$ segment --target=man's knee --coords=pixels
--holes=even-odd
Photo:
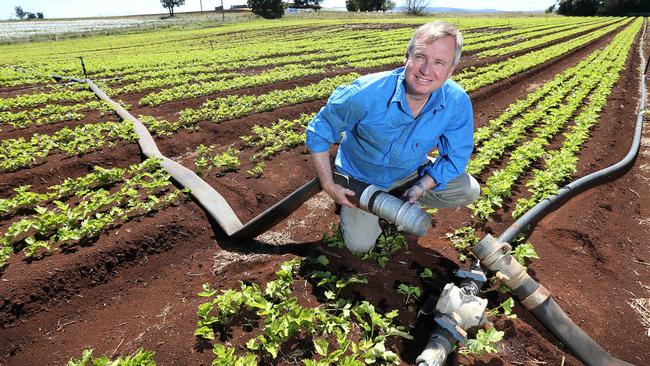
[[[419,201],[423,206],[434,208],[450,208],[466,206],[478,199],[480,195],[480,187],[478,182],[473,177],[466,173],[464,173],[447,184],[447,188],[442,191],[430,191],[422,197],[421,197]]]
[[[466,192],[467,194],[467,203],[464,205],[467,205],[475,201],[479,198],[480,194],[480,186],[478,182],[475,178],[470,175],[466,173],[469,180],[469,187]]]
[[[343,205],[340,212],[341,226],[340,224],[344,244],[347,249],[354,253],[368,253],[374,246],[377,239],[381,233],[381,229],[378,223],[378,217],[357,208],[350,208]]]
[[[365,237],[351,237],[348,235],[343,234],[344,245],[350,252],[355,253],[367,253],[373,249],[375,245],[376,239]]]

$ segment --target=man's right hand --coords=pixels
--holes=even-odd
[[[347,196],[355,196],[355,192],[336,183],[332,183],[322,188],[333,200],[339,204],[352,208],[356,206],[352,203],[351,203]]]
[[[332,177],[332,172],[331,170],[328,151],[322,151],[324,152],[312,153],[313,161],[318,174],[321,186],[326,193],[336,202],[339,204],[353,208],[355,206],[346,196],[355,196],[355,192],[335,183]]]

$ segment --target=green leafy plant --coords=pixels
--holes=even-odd
[[[419,300],[422,293],[421,288],[417,286],[403,283],[398,286],[397,291],[399,293],[403,296],[404,302],[403,300],[404,305],[408,306],[409,310],[413,310],[413,305]]]
[[[534,246],[529,242],[525,242],[527,243],[518,244],[515,248],[511,253],[516,260],[523,266],[527,265],[526,264],[526,259],[532,258],[535,259],[539,259],[539,257],[534,249]]]
[[[78,359],[72,358],[68,361],[67,366],[157,366],[153,358],[155,352],[140,349],[130,355],[119,357],[117,359],[111,360],[106,356],[104,355],[100,357],[93,357],[92,353],[93,349],[87,349],[82,352],[82,357]]]
[[[420,272],[419,277],[425,280],[435,281],[439,279],[440,275],[436,272],[434,272],[429,268],[426,267]]]
[[[318,280],[316,286],[322,286],[328,289],[325,293],[326,298],[329,300],[334,300],[338,297],[341,290],[351,284],[367,284],[368,282],[366,278],[355,275],[352,275],[346,278],[340,278],[329,271],[317,271],[311,274],[311,278]]]
[[[492,309],[487,312],[489,316],[495,316],[502,315],[508,318],[516,318],[516,314],[513,313],[512,310],[515,304],[515,303],[512,297],[509,297],[508,299],[495,308]]]
[[[470,248],[479,242],[479,239],[474,228],[470,226],[466,226],[454,230],[452,233],[447,233],[446,238],[450,240],[454,246],[454,247],[459,253],[459,259],[461,262],[465,262],[470,254]]]
[[[240,152],[230,146],[226,151],[220,153],[216,153],[217,146],[215,145],[206,146],[202,144],[196,148],[196,157],[194,161],[196,168],[195,172],[200,176],[204,175],[208,171],[214,169],[218,169],[218,175],[222,175],[228,172],[236,171],[240,164],[239,156]]]
[[[215,357],[212,363],[213,366],[256,366],[258,362],[254,354],[247,353],[243,356],[239,356],[235,355],[235,348],[227,347],[218,343],[215,343],[212,350]]]
[[[341,231],[339,227],[335,222],[330,225],[330,233],[324,232],[323,233],[321,241],[326,244],[330,247],[344,248],[344,243]]]
[[[469,339],[460,350],[460,352],[467,355],[471,354],[480,357],[486,353],[498,353],[499,351],[497,344],[503,339],[504,333],[503,331],[497,331],[496,328],[491,328],[486,331],[482,329],[478,331],[475,339]]]
[[[395,353],[386,349],[385,342],[389,337],[396,336],[411,338],[402,327],[392,324],[397,315],[397,310],[383,315],[377,312],[373,306],[366,301],[354,304],[347,300],[332,296],[325,299],[326,303],[313,308],[307,308],[299,304],[291,290],[291,284],[298,272],[298,260],[282,263],[280,270],[276,272],[276,278],[268,283],[264,291],[255,284],[241,284],[241,290],[223,290],[218,293],[208,285],[204,285],[200,295],[212,299],[198,307],[199,320],[195,335],[214,341],[214,325],[226,326],[235,316],[243,311],[252,311],[260,317],[261,333],[246,342],[246,347],[257,352],[258,357],[275,359],[279,357],[281,346],[294,337],[312,337],[313,352],[318,355],[318,359],[303,360],[304,365],[361,365],[368,362],[381,363],[399,363],[399,359]],[[328,272],[317,271],[311,274],[319,283],[333,293],[352,283],[366,283],[360,276],[351,276],[343,280]],[[232,364],[245,360],[253,364],[254,358],[248,355],[236,356],[233,349],[217,345],[214,350],[216,357],[214,364],[221,365],[222,360],[226,360]],[[358,342],[351,339],[352,329],[361,329],[362,337]],[[310,259],[302,262],[309,265],[327,263],[321,259]],[[330,346],[335,339],[336,345]]]
[[[266,164],[262,161],[256,164],[252,169],[246,171],[247,175],[252,178],[257,178],[261,177],[264,171],[265,165]]]
[[[406,249],[408,245],[406,240],[403,235],[389,228],[380,235],[374,248],[367,253],[358,254],[363,260],[370,259],[376,260],[380,267],[384,268],[386,265],[391,255],[401,250]]]

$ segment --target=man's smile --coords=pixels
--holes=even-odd
[[[425,77],[419,76],[416,75],[415,78],[419,81],[417,82],[424,83],[430,83],[434,80],[423,78]]]

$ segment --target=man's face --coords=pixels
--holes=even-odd
[[[420,39],[416,39],[415,46],[412,52],[406,56],[405,63],[406,68],[405,72],[406,90],[407,95],[414,96],[428,97],[434,91],[443,85],[443,84],[452,74],[454,70],[453,62],[455,54],[455,42],[453,37],[448,36],[437,39],[432,43],[427,44]]]

